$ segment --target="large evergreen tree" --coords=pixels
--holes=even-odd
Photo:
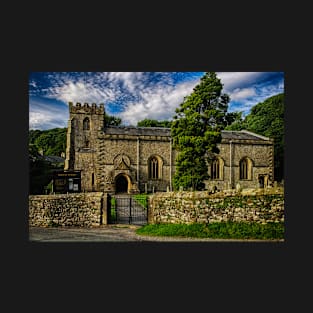
[[[208,178],[207,162],[211,155],[219,152],[217,145],[221,140],[221,130],[228,124],[227,119],[227,111],[230,98],[227,94],[222,93],[223,86],[215,72],[206,72],[204,76],[200,79],[200,83],[195,87],[190,95],[184,98],[184,100],[176,110],[171,127],[173,144],[178,153],[176,161],[176,169],[173,181],[174,188],[178,190],[181,186],[185,189],[200,190],[204,188],[204,180]]]

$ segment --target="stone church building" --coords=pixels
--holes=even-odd
[[[104,121],[105,113],[104,105],[74,103],[70,102],[69,107],[70,114],[68,123],[66,157],[64,171],[81,171],[81,191],[102,191],[110,193],[136,193],[166,191],[172,191],[172,181],[175,171],[175,161],[177,154],[172,145],[171,133],[169,128],[132,127],[124,126],[106,126]],[[257,134],[241,130],[243,131],[222,131],[222,141],[218,145],[220,152],[208,166],[209,180],[205,181],[206,189],[218,188],[218,190],[236,188],[239,182],[240,188],[250,188],[265,187],[273,184],[273,159],[274,155],[272,139]]]

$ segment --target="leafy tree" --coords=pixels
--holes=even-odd
[[[226,118],[226,124],[225,129],[231,130],[241,130],[242,128],[243,118],[242,114],[244,113],[242,112],[229,112],[231,113],[227,113]],[[231,129],[230,128],[231,126]]]
[[[57,164],[53,164],[45,160],[40,154],[41,151],[45,155],[53,155],[60,156],[62,152],[65,152],[66,146],[66,136],[67,128],[53,128],[55,129],[43,130],[30,130],[29,133],[29,190],[30,194],[42,194],[46,193],[46,189],[53,177],[53,171],[63,169],[64,163]]]
[[[48,162],[40,158],[32,159],[30,157],[29,164],[29,193],[32,194],[44,194],[45,192],[45,187],[49,184],[53,177],[53,170],[55,170],[52,165]]]
[[[43,158],[39,153],[37,147],[33,144],[29,144],[29,194],[45,194],[45,186],[48,185],[52,178],[54,168],[51,163],[47,162]]]
[[[284,176],[284,94],[282,93],[267,98],[264,102],[256,104],[251,110],[244,120],[239,122],[235,121],[230,125],[225,128],[228,130],[240,130],[245,129],[270,138],[274,139],[274,180],[280,181]]]
[[[105,125],[108,126],[120,126],[122,122],[121,118],[113,116],[112,116],[105,114]]]
[[[29,130],[29,145],[33,145],[33,149],[37,149],[37,151],[41,151],[46,155],[55,155],[60,156],[62,152],[66,152],[66,136],[67,128],[53,128],[55,129],[43,130],[44,131],[38,130]]]
[[[139,121],[137,124],[138,127],[161,127],[170,128],[172,122],[170,121],[165,120],[161,121],[156,120],[152,119],[146,119]]]
[[[228,124],[226,119],[228,104],[230,99],[227,94],[222,93],[223,86],[215,72],[206,72],[204,76],[200,79],[200,83],[195,87],[190,95],[184,98],[184,100],[176,110],[176,115],[174,116],[171,128],[174,147],[178,150],[178,155],[176,161],[176,171],[173,180],[174,189],[181,187],[185,189],[200,190],[204,188],[204,180],[208,179],[207,163],[210,159],[211,155],[219,152],[217,145],[221,140],[221,130]]]

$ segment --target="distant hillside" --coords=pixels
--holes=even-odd
[[[33,150],[38,152],[38,153],[46,155],[61,156],[62,152],[65,153],[66,149],[66,138],[67,128],[55,128],[48,130],[29,130],[29,144]]]

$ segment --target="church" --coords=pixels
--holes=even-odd
[[[172,181],[175,171],[175,161],[178,152],[174,149],[172,143],[171,132],[170,128],[119,126],[105,126],[105,109],[103,104],[73,103],[69,101],[69,117],[67,133],[66,159],[64,167],[64,171],[81,171],[81,191],[102,191],[110,194],[123,193],[135,194],[168,191],[173,191]],[[218,146],[220,151],[208,166],[209,180],[204,182],[207,190],[215,189],[219,190],[237,188],[261,188],[273,185],[274,159],[274,143],[272,139],[247,131],[229,131],[223,130],[222,139]]]

